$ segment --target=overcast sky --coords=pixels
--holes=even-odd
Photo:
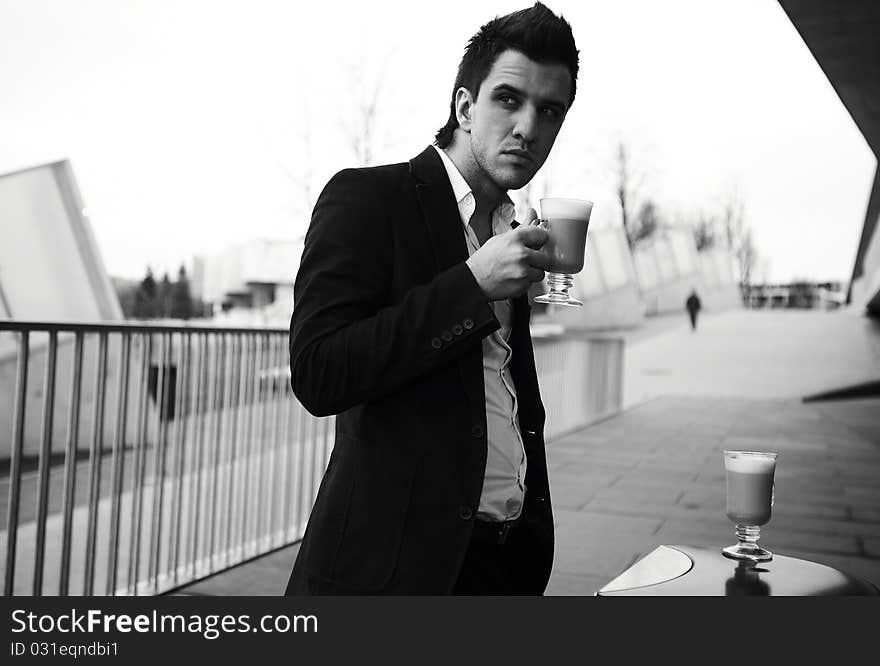
[[[333,172],[356,163],[349,138],[358,107],[372,90],[380,89],[373,149],[377,161],[405,161],[422,150],[445,120],[455,71],[466,41],[483,22],[528,4],[497,0],[301,2],[150,0],[0,0],[0,174],[66,157],[71,160],[104,261],[111,275],[141,277],[148,264],[159,273],[249,238],[293,238],[305,232],[309,203]],[[689,219],[700,211],[713,212],[735,191],[742,198],[764,265],[757,278],[781,281],[798,277],[849,280],[875,166],[874,156],[792,25],[774,0],[554,0],[547,4],[571,22],[582,59],[577,98],[542,175],[551,194],[595,200],[595,224],[620,224],[610,179],[615,142],[625,140],[642,177],[641,195],[657,200],[669,220]]]

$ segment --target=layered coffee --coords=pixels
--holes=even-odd
[[[766,524],[771,517],[774,477],[776,463],[775,455],[751,454],[747,452],[730,452],[725,458],[727,496],[726,497],[726,514],[731,521],[739,525],[758,526]]]
[[[587,233],[592,206],[591,202],[572,199],[553,198],[541,200],[541,209],[542,225],[548,232],[549,238],[543,249],[551,258],[550,272],[556,273],[573,274],[580,272],[583,268]]]

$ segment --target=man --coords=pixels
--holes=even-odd
[[[553,557],[553,525],[543,439],[544,411],[539,394],[529,329],[528,285],[544,279],[546,230],[530,224],[517,225],[507,191],[527,185],[547,157],[575,94],[578,57],[569,24],[538,2],[531,8],[489,21],[469,42],[455,81],[449,119],[432,145],[408,163],[342,171],[332,178],[316,203],[296,281],[290,340],[292,386],[301,403],[315,415],[337,414],[335,443],[288,585],[287,594],[542,594],[548,581]]]
[[[689,315],[692,327],[692,331],[696,330],[698,314],[701,308],[701,302],[695,290],[692,290],[686,301],[685,305]]]

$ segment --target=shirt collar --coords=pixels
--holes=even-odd
[[[446,170],[464,225],[468,226],[476,206],[474,197],[471,189],[457,167],[445,151],[434,144],[433,148],[437,151]],[[514,219],[515,209],[513,202],[506,193],[504,199],[493,212],[493,220],[499,220],[509,228]]]

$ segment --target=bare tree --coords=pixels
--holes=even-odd
[[[751,283],[752,272],[758,259],[758,254],[754,243],[751,229],[746,229],[740,241],[735,253],[740,275],[740,283],[743,288],[747,289]]]
[[[751,283],[752,274],[759,257],[751,229],[745,220],[745,206],[739,193],[735,188],[728,195],[723,205],[721,221],[724,235],[729,248],[736,260],[741,286],[746,289]]]
[[[366,56],[348,65],[345,77],[346,81],[347,98],[352,103],[345,108],[346,115],[342,120],[343,130],[358,166],[370,166],[374,164],[376,148],[383,147],[388,140],[382,121],[387,104],[386,85],[389,73],[389,65],[392,60],[393,50],[388,49],[383,55],[374,73]]]
[[[629,246],[633,248],[637,243],[651,237],[661,225],[658,207],[653,201],[646,199],[640,202],[644,197],[640,195],[644,177],[642,173],[634,168],[631,151],[623,140],[618,140],[615,152],[614,174],[615,180],[615,192],[621,212],[621,220]]]
[[[715,247],[718,236],[718,222],[717,218],[702,211],[698,216],[697,220],[692,226],[692,230],[696,247],[698,252],[702,252]]]
[[[624,142],[620,140],[617,145],[616,158],[616,193],[620,207],[622,223],[629,245],[633,247],[632,230],[633,224],[631,218],[634,205],[633,200],[635,196],[634,192],[633,177],[630,163],[629,152]]]
[[[652,200],[648,199],[642,203],[635,218],[636,223],[632,228],[629,236],[632,247],[654,235],[656,231],[662,227],[663,223],[658,207]]]
[[[307,217],[315,206],[313,183],[315,175],[315,162],[312,147],[313,143],[312,110],[309,102],[310,94],[303,94],[298,97],[298,106],[285,126],[291,128],[292,132],[280,131],[267,132],[265,125],[255,128],[273,164],[292,186],[292,200],[283,206],[285,217],[292,217],[304,212]],[[311,90],[301,77],[297,84],[303,89]]]

